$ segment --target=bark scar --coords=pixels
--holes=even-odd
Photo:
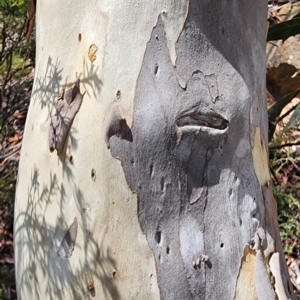
[[[125,118],[122,118],[120,110],[117,103],[115,103],[112,108],[111,111],[109,119],[106,127],[105,134],[105,142],[106,144],[108,149],[110,148],[109,139],[113,136],[115,136],[121,139],[123,139],[130,133],[131,133],[130,127],[128,126]],[[129,139],[128,140],[132,141],[132,136],[127,138]]]
[[[66,91],[63,91],[61,96],[59,97],[56,109],[56,113],[51,119],[49,131],[49,146],[51,153],[56,149],[58,155],[62,154],[67,136],[71,127],[73,121],[80,107],[82,102],[83,96],[80,92],[79,85],[79,79],[76,84],[72,87]]]

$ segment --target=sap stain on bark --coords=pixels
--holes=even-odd
[[[96,60],[97,56],[96,54],[98,49],[97,50],[97,46],[94,44],[93,44],[89,47],[88,56],[88,57],[92,63],[93,62]]]

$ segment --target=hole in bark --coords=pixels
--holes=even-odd
[[[94,182],[96,178],[96,173],[94,169],[92,169],[91,172],[91,177]]]
[[[157,64],[155,64],[154,73],[156,76],[158,72],[158,70],[159,68]]]
[[[116,271],[112,271],[114,272],[112,274],[114,279],[116,276]]]
[[[208,267],[210,270],[212,267],[212,263],[210,261],[206,261],[205,263]]]
[[[167,246],[166,251],[167,255],[168,254],[170,253],[170,249],[169,246]]]
[[[153,171],[153,164],[150,164],[150,175],[152,175]]]
[[[73,165],[74,163],[74,159],[72,155],[71,155],[69,159],[71,164]]]
[[[130,161],[132,166],[134,163],[134,158],[131,158],[131,159],[132,160]]]
[[[222,244],[221,242],[220,247],[223,248],[224,246],[223,242]]]
[[[237,176],[234,176],[234,180],[235,182],[239,179],[238,178]]]
[[[240,225],[242,225],[242,220],[240,218],[239,221]]]
[[[78,41],[81,42],[81,41],[82,36],[80,32],[78,35]]]
[[[229,194],[230,198],[231,197],[233,192],[231,188],[230,187]]]
[[[155,235],[155,239],[158,244],[161,242],[161,231],[157,231]]]
[[[119,89],[116,94],[117,99],[119,99],[121,96],[121,91]]]

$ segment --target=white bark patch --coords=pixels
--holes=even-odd
[[[268,157],[266,147],[261,137],[261,131],[260,127],[256,127],[254,138],[254,143],[252,151],[253,162],[255,171],[259,182],[261,186],[265,185],[270,179],[268,160]]]
[[[112,92],[120,88],[124,93],[124,101],[120,104],[129,125],[131,128],[133,108],[133,100],[135,92],[135,83],[138,77],[142,64],[144,54],[154,26],[156,25],[158,16],[161,15],[165,25],[165,31],[169,55],[173,66],[175,66],[177,57],[176,50],[176,43],[187,18],[189,1],[177,1],[161,0],[159,1],[142,1],[138,2],[126,1],[119,5],[112,5],[110,1],[103,1],[100,5],[102,11],[109,16],[106,31],[107,38],[105,48],[101,55],[98,50],[98,56],[102,56],[103,62],[106,72],[105,77],[109,78],[103,91],[103,100],[108,103]],[[126,28],[126,34],[124,34],[124,30],[119,28]],[[130,17],[127,16],[130,11]]]
[[[178,1],[174,2],[170,2],[165,4],[166,9],[162,14],[162,19],[166,25],[165,29],[166,33],[167,44],[169,51],[170,58],[173,65],[175,66],[177,56],[175,46],[178,38],[183,28],[188,12],[189,1]],[[174,26],[176,23],[177,27]]]
[[[280,257],[278,252],[277,252],[273,254],[270,259],[269,262],[270,269],[275,279],[275,291],[278,297],[278,300],[288,300],[288,298],[285,292],[284,286],[283,285],[284,279],[282,275],[280,263]]]

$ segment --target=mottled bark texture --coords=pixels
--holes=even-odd
[[[37,52],[34,85],[23,138],[16,193],[14,233],[16,283],[19,300],[79,300],[86,299],[125,300],[199,300],[247,300],[294,299],[281,247],[277,224],[276,203],[272,195],[268,165],[267,140],[267,118],[265,100],[265,52],[267,1],[255,0],[198,0],[104,1],[53,0],[37,2]],[[63,100],[56,100],[63,87],[74,84],[79,79],[81,85],[67,91]]]
[[[164,25],[164,13],[159,17],[147,46],[137,84],[134,102],[134,112],[130,139],[120,139],[110,134],[109,142],[112,156],[120,159],[130,189],[138,195],[138,214],[140,225],[155,256],[161,299],[181,300],[200,299],[294,299],[280,243],[277,221],[276,203],[272,195],[268,170],[267,145],[267,128],[265,94],[265,39],[266,3],[262,1],[193,1],[189,2],[189,14],[176,45],[177,60],[174,67],[169,56]]]

